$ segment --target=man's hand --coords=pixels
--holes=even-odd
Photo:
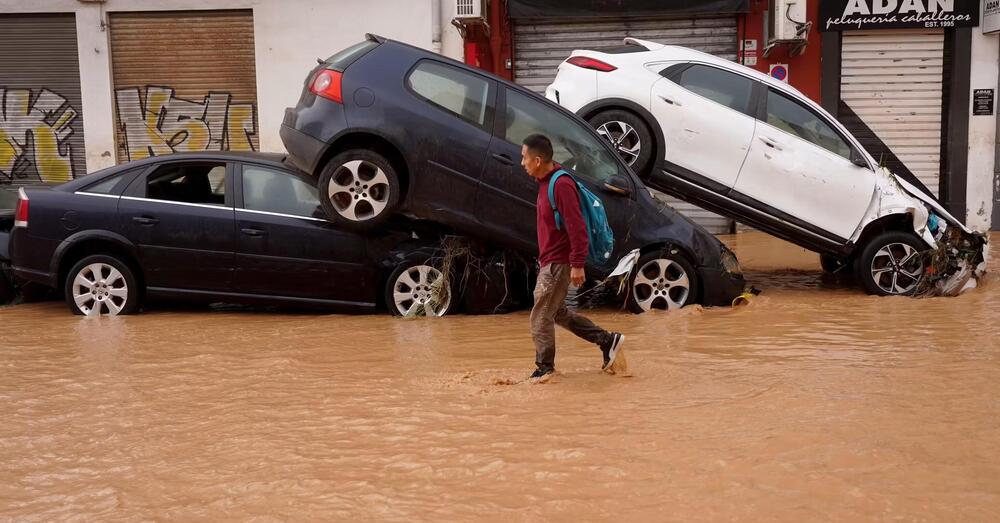
[[[573,286],[579,287],[584,283],[585,279],[585,272],[584,268],[580,267],[572,267],[570,274],[570,281]]]

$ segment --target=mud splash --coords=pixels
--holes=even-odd
[[[589,313],[599,324],[628,333],[629,379],[602,374],[598,350],[560,333],[559,374],[543,386],[523,383],[533,360],[525,312],[502,316],[404,319],[208,311],[152,312],[129,318],[88,319],[71,316],[60,303],[0,309],[0,519],[32,520],[241,519],[612,519],[922,519],[996,520],[1000,515],[1000,322],[1000,290],[993,275],[985,287],[957,298],[891,299],[868,297],[849,283],[820,274],[816,256],[756,233],[726,238],[746,266],[748,280],[765,292],[745,307],[635,316],[611,310]]]

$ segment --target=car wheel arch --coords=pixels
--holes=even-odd
[[[145,284],[144,273],[138,260],[136,247],[125,238],[115,233],[108,231],[83,231],[69,237],[61,243],[53,257],[53,268],[52,272],[57,278],[56,285],[61,286],[65,283],[70,268],[78,261],[89,255],[100,254],[117,257],[132,268],[139,283],[140,289],[144,288]]]
[[[867,224],[862,231],[857,240],[848,246],[843,254],[852,258],[857,256],[864,248],[871,239],[885,232],[892,231],[914,233],[913,228],[913,215],[908,212],[901,212],[886,215],[876,219]]]
[[[587,121],[600,112],[610,110],[621,110],[631,113],[644,122],[654,135],[655,143],[653,168],[661,168],[664,160],[665,140],[662,128],[653,115],[639,104],[629,100],[620,98],[608,98],[591,102],[577,111],[577,115]]]
[[[315,167],[315,175],[319,176],[326,164],[338,154],[351,149],[364,149],[371,150],[385,157],[396,171],[400,186],[400,202],[404,202],[409,189],[411,176],[413,171],[409,168],[409,163],[397,144],[381,134],[365,130],[366,131],[348,131],[337,136],[327,145]]]

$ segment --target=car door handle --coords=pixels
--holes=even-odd
[[[156,224],[160,221],[158,219],[149,217],[141,216],[137,216],[132,218],[133,222],[134,222],[140,225],[147,226],[151,226]]]
[[[762,136],[758,138],[763,142],[763,143],[769,147],[773,148],[780,151],[782,148],[776,141],[772,139],[767,137]]]
[[[253,237],[262,237],[266,235],[266,232],[260,229],[252,228],[242,228],[241,231],[245,235]]]
[[[514,164],[514,161],[508,156],[504,154],[492,154],[492,158],[497,161],[503,164],[511,166]]]
[[[683,105],[679,102],[678,102],[671,98],[661,95],[659,95],[659,98],[665,102],[669,104],[674,105],[679,107]]]

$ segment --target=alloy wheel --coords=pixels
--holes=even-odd
[[[84,315],[93,316],[101,315],[105,311],[110,316],[118,315],[123,309],[129,297],[129,289],[124,275],[112,266],[104,263],[93,263],[82,268],[75,277],[71,288],[74,301],[79,309]]]
[[[923,272],[923,260],[916,248],[904,243],[891,243],[880,248],[873,258],[870,270],[873,280],[880,289],[888,294],[895,295],[907,294],[915,289]]]
[[[682,266],[670,259],[659,258],[648,261],[640,268],[633,281],[632,290],[634,301],[644,312],[652,309],[673,310],[683,307],[689,299],[691,286],[690,279]]]
[[[444,316],[448,311],[451,301],[451,295],[447,280],[439,269],[428,265],[416,265],[400,273],[393,285],[393,304],[402,316]]]
[[[345,163],[339,167],[332,177],[329,186],[329,197],[339,215],[349,220],[357,222],[369,220],[379,215],[386,207],[389,201],[390,191],[389,181],[384,171],[373,163],[362,160],[354,160]]]
[[[598,133],[609,141],[618,153],[621,158],[630,166],[634,164],[640,156],[641,148],[641,141],[638,133],[635,128],[624,122],[615,120],[604,123],[597,128]]]

